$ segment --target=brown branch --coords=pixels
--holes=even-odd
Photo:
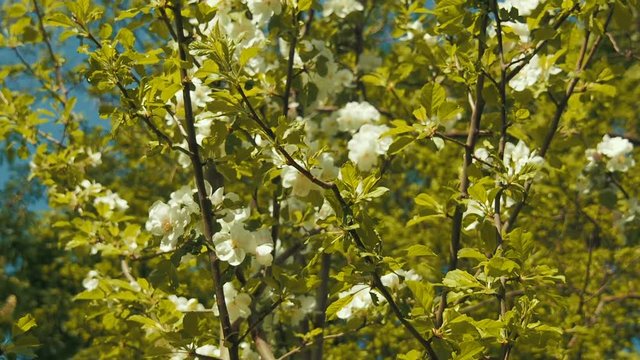
[[[199,146],[196,140],[195,122],[190,95],[188,72],[186,68],[180,66],[180,74],[183,87],[183,100],[185,111],[185,118],[188,146],[191,153],[190,157],[193,167],[199,202],[203,223],[203,232],[207,243],[211,244],[214,226],[213,222],[215,217],[213,212],[212,205],[207,195],[201,157],[199,153]],[[223,283],[219,260],[214,251],[208,251],[216,297],[216,301],[219,313],[224,339],[230,343],[229,354],[231,360],[239,360],[239,348],[238,335],[233,329],[230,320],[223,289]],[[176,31],[178,37],[179,57],[182,62],[188,62],[185,46],[186,42],[185,38],[181,12],[181,2],[177,0],[174,4],[174,12]]]
[[[320,279],[320,283],[316,295],[316,315],[314,320],[313,318],[313,324],[315,329],[322,328],[322,332],[315,337],[315,345],[312,351],[311,360],[320,360],[323,358],[324,334],[324,330],[326,322],[326,310],[328,303],[329,278],[331,265],[331,254],[323,253],[321,258]]]
[[[594,42],[590,50],[587,55],[587,49],[590,36],[590,32],[587,30],[576,65],[576,73],[567,86],[564,96],[560,101],[557,106],[548,131],[544,139],[543,144],[540,149],[540,155],[543,159],[548,151],[555,136],[562,116],[568,105],[568,101],[572,95],[579,80],[579,73],[585,70],[593,58],[602,40],[602,35],[599,35]],[[530,180],[525,184],[522,200],[515,205],[508,220],[505,224],[505,232],[510,232],[514,226],[520,212],[528,199],[529,193],[534,181]],[[607,19],[604,25],[605,33],[612,18],[614,8],[612,7],[609,12]]]
[[[235,88],[240,94],[244,104],[249,110],[250,117],[261,129],[272,143],[278,153],[284,157],[288,165],[293,167],[315,184],[326,190],[330,190],[334,194],[343,210],[347,213],[352,214],[351,208],[342,195],[337,185],[333,183],[323,181],[316,177],[309,171],[295,161],[292,157],[278,142],[274,132],[265,123],[258,114],[246,95],[242,87],[236,84]],[[379,274],[374,271],[371,274],[375,288],[380,291],[387,301],[396,316],[409,333],[416,338],[427,351],[431,359],[437,359],[437,355],[426,338],[422,336],[418,330],[405,318],[392,296],[382,284]],[[370,252],[354,228],[349,228],[348,233],[352,238],[358,249],[366,253]],[[375,264],[375,260],[369,255],[363,257],[370,264]],[[344,224],[348,227],[354,225],[352,220]]]
[[[468,197],[469,178],[468,173],[469,168],[472,164],[474,151],[480,127],[480,123],[485,104],[483,93],[485,75],[480,70],[482,67],[482,60],[485,50],[486,27],[488,19],[487,13],[481,15],[482,19],[480,27],[480,33],[478,39],[478,52],[476,60],[476,66],[478,73],[475,90],[476,100],[472,108],[472,112],[468,129],[468,133],[466,142],[464,159],[460,175],[459,198],[462,199]],[[450,245],[449,262],[448,271],[456,270],[458,258],[457,254],[460,247],[460,242],[464,209],[464,204],[458,203],[454,211]],[[443,320],[443,314],[447,305],[447,291],[443,288],[439,305],[435,314],[437,327],[441,327]]]
[[[49,54],[53,64],[57,82],[57,84],[61,92],[62,92],[61,97],[64,101],[66,105],[67,94],[67,90],[64,84],[64,81],[62,73],[61,65],[52,47],[49,35],[45,29],[43,19],[43,15],[39,7],[37,0],[33,0],[34,7],[38,20],[38,24]]]

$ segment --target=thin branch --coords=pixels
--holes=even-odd
[[[192,154],[190,157],[193,167],[199,202],[203,223],[203,233],[208,244],[212,243],[214,215],[211,202],[207,195],[201,157],[199,153],[199,146],[196,140],[195,122],[189,88],[189,79],[186,67],[180,67],[180,74],[183,85],[183,101],[184,105],[188,147]],[[238,335],[232,328],[224,294],[222,276],[219,261],[214,251],[208,251],[216,297],[216,301],[219,313],[224,339],[230,343],[229,354],[231,360],[239,360],[239,348]],[[188,62],[187,55],[185,49],[186,43],[181,12],[181,2],[177,0],[174,4],[174,12],[176,31],[178,38],[179,56],[181,61]]]
[[[311,360],[320,360],[323,358],[324,336],[323,338],[326,321],[326,309],[328,304],[329,280],[331,265],[331,254],[323,253],[322,255],[320,273],[319,275],[320,279],[320,283],[316,295],[316,315],[314,320],[313,318],[313,324],[315,329],[322,329],[322,332],[315,337],[315,345],[312,351]]]
[[[507,82],[517,75],[529,62],[533,57],[541,51],[550,39],[545,39],[538,44],[530,54],[507,64],[507,69],[512,66],[518,64],[518,66],[508,73],[506,78]],[[576,3],[573,7],[559,17],[552,27],[554,30],[558,30],[563,23],[580,7],[580,3]]]
[[[472,108],[472,112],[469,124],[463,164],[460,176],[459,198],[463,199],[467,197],[469,184],[468,170],[472,163],[475,146],[477,140],[480,127],[480,123],[485,103],[483,95],[484,81],[485,78],[484,73],[478,70],[482,68],[482,61],[485,51],[485,41],[488,16],[485,12],[482,16],[478,41],[478,46],[476,62],[476,66],[478,73],[475,90],[476,100]],[[460,242],[464,209],[464,204],[458,203],[455,209],[453,217],[451,236],[448,271],[456,270],[458,258],[457,254],[460,247]],[[443,288],[439,305],[435,315],[436,319],[436,326],[441,327],[443,320],[443,314],[447,305],[447,291]]]
[[[62,93],[61,97],[66,105],[67,98],[67,90],[65,86],[60,62],[52,48],[51,41],[49,35],[45,29],[43,19],[43,15],[39,7],[37,0],[33,0],[34,7],[38,20],[38,24],[49,54],[53,64],[57,82],[58,87]]]
[[[562,116],[568,105],[568,101],[573,94],[576,86],[579,80],[579,73],[585,70],[593,58],[602,40],[602,35],[598,36],[594,42],[591,49],[587,54],[586,50],[588,46],[590,32],[587,30],[576,65],[576,73],[567,86],[565,94],[556,107],[555,113],[548,131],[544,139],[543,144],[540,149],[540,155],[543,159],[548,151],[552,141],[555,136]],[[515,205],[509,218],[505,225],[505,230],[508,234],[514,226],[518,216],[527,201],[533,181],[529,180],[525,185],[522,200]],[[609,12],[607,19],[604,25],[605,33],[612,18],[614,8],[612,7]]]
[[[243,89],[239,84],[235,86],[249,112],[250,118],[259,126],[273,145],[278,153],[284,157],[287,164],[293,167],[313,183],[326,190],[330,190],[335,196],[343,210],[348,214],[352,213],[351,207],[345,200],[336,184],[323,181],[316,177],[309,171],[299,164],[277,141],[275,134],[260,117],[246,95]],[[427,351],[431,359],[437,359],[437,356],[430,343],[404,316],[393,298],[381,282],[379,273],[378,275],[374,270],[371,274],[375,288],[380,291],[387,301],[395,314],[404,327],[415,337]],[[351,228],[347,231],[359,250],[367,253],[371,252],[366,247],[364,243],[355,229]],[[369,255],[363,257],[370,264],[375,264],[375,260]],[[352,220],[344,224],[348,227],[354,225]]]

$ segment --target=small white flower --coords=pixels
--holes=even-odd
[[[201,311],[205,309],[203,305],[199,303],[197,299],[192,298],[188,299],[185,297],[173,295],[168,295],[168,299],[175,304],[177,310],[181,312],[197,311]]]
[[[380,121],[380,114],[377,109],[367,102],[350,102],[338,111],[336,120],[341,131],[357,132],[363,125]]]
[[[544,64],[538,55],[534,55],[529,61],[509,82],[509,86],[513,88],[514,90],[519,92],[534,85],[541,79],[547,81],[551,75],[557,74],[561,72],[561,69],[555,66],[548,64],[545,60]]]
[[[251,314],[250,303],[251,305],[251,297],[245,293],[240,293],[236,290],[231,282],[223,284],[223,289],[228,312],[229,314],[230,322],[233,323],[240,318],[248,318]],[[214,305],[213,310],[215,315],[219,316],[218,309]]]
[[[157,236],[162,236],[160,249],[163,251],[169,251],[175,248],[177,241],[184,233],[185,227],[189,224],[190,218],[187,211],[177,206],[172,206],[160,201],[156,201],[151,207],[149,211],[149,218],[145,226],[146,230]]]
[[[90,148],[86,148],[86,153],[88,157],[88,161],[90,165],[90,166],[94,167],[99,165],[102,164],[102,153],[98,151],[96,152],[92,152],[94,151]]]
[[[219,358],[221,357],[221,353],[220,350],[216,346],[207,344],[199,347],[195,349],[195,353],[198,355],[206,356],[210,357]]]
[[[379,126],[364,124],[348,143],[348,158],[362,171],[368,171],[378,163],[378,156],[386,153],[392,141],[391,137],[387,137],[379,138],[382,134],[390,129],[384,125]]]
[[[235,222],[227,226],[227,231],[222,230],[214,235],[213,239],[215,246],[215,250],[220,260],[228,262],[231,266],[238,266],[243,262],[246,256],[247,249],[251,247],[253,241],[253,237],[252,233],[245,229],[243,224],[240,222]]]
[[[633,150],[633,145],[629,140],[619,137],[614,137],[612,138],[608,135],[604,135],[602,141],[597,145],[596,149],[586,149],[585,154],[589,162],[587,169],[593,168],[598,162],[606,160],[606,170],[610,172],[625,172],[635,165],[635,160],[630,156]]]
[[[312,190],[320,190],[320,187],[312,182],[307,177],[292,166],[285,165],[282,170],[281,177],[282,175],[282,186],[285,188],[291,188],[294,196],[302,197],[306,197]]]
[[[394,272],[381,276],[381,281],[384,286],[394,290],[398,289],[400,286],[400,280],[398,276]]]
[[[250,11],[253,16],[253,22],[261,26],[265,25],[273,15],[277,15],[281,13],[282,7],[280,0],[247,0],[246,2],[248,7]]]
[[[539,166],[544,162],[543,158],[537,155],[528,148],[524,142],[520,140],[517,145],[510,143],[505,143],[504,156],[504,164],[508,171],[508,175],[512,176],[516,174],[519,174],[526,165],[530,164]]]
[[[117,193],[113,193],[111,190],[107,190],[105,195],[94,198],[94,205],[96,206],[99,204],[106,204],[110,210],[114,210],[123,211],[129,208],[127,201],[121,198]]]
[[[372,290],[370,286],[362,284],[354,285],[350,290],[339,293],[339,298],[343,298],[347,296],[353,295],[351,301],[336,313],[337,317],[341,319],[348,319],[355,315],[363,313],[366,310],[373,305],[372,292],[376,296],[378,300],[383,301],[385,300],[376,290]]]
[[[170,194],[170,199],[168,204],[175,207],[180,207],[184,206],[190,213],[199,213],[199,206],[194,199],[192,190],[189,186],[185,185]]]
[[[363,11],[364,9],[363,5],[359,1],[355,0],[326,0],[323,5],[323,15],[327,17],[333,14],[341,18],[344,18],[351,13],[357,11]]]
[[[527,16],[531,14],[538,6],[541,0],[504,0],[500,5],[500,7],[508,11],[512,8],[517,8],[519,16]]]
[[[96,270],[92,270],[87,273],[87,274],[85,278],[82,282],[83,287],[87,290],[91,291],[97,288],[99,284],[99,274]]]
[[[519,36],[520,40],[523,42],[529,42],[530,36],[530,31],[527,24],[518,22],[504,21],[506,22],[502,22],[502,25],[509,27],[513,32],[514,33]]]

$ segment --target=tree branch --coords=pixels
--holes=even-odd
[[[190,94],[188,73],[186,68],[180,66],[180,74],[183,87],[183,99],[185,111],[185,119],[187,134],[187,142],[191,154],[190,158],[192,163],[198,196],[198,200],[202,216],[205,240],[210,244],[212,240],[214,226],[213,222],[214,216],[212,205],[207,195],[201,157],[199,153],[199,146],[196,140],[195,122]],[[223,336],[225,340],[230,342],[229,354],[231,360],[239,360],[238,334],[233,329],[230,320],[223,289],[223,284],[219,261],[214,251],[208,251],[216,297],[216,301],[219,313]],[[181,12],[181,3],[179,0],[174,2],[174,13],[180,60],[184,63],[188,61],[185,46],[186,42],[185,38]]]
[[[484,81],[485,77],[482,71],[480,71],[485,50],[485,41],[488,16],[486,13],[481,15],[482,19],[480,27],[480,33],[478,37],[478,51],[476,60],[477,76],[477,80],[475,89],[476,101],[472,108],[472,112],[468,129],[464,158],[460,175],[459,198],[462,199],[466,198],[469,185],[468,170],[472,163],[475,146],[480,128],[480,122],[485,104],[483,95]],[[458,259],[457,254],[460,246],[460,242],[464,209],[463,204],[458,203],[454,211],[450,245],[449,264],[447,271],[451,271],[456,269]],[[437,328],[442,325],[443,315],[447,305],[447,291],[443,288],[439,305],[435,315]]]

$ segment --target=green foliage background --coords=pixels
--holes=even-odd
[[[236,43],[219,31],[204,32],[197,24],[207,24],[219,10],[204,1],[181,4],[189,52],[184,60],[178,56],[175,1],[3,1],[0,10],[2,54],[11,55],[0,69],[0,136],[4,149],[1,160],[18,171],[0,193],[0,296],[8,300],[0,312],[0,330],[8,336],[0,348],[7,358],[36,355],[40,358],[169,358],[178,352],[194,358],[195,348],[208,344],[223,346],[221,319],[210,312],[180,312],[168,298],[170,294],[197,299],[207,310],[216,307],[214,295],[226,281],[252,296],[252,316],[233,325],[233,331],[264,358],[292,353],[293,358],[398,358],[405,359],[556,358],[569,359],[638,358],[640,238],[637,202],[640,177],[636,167],[626,172],[587,171],[586,149],[595,148],[605,133],[639,142],[638,104],[640,93],[640,9],[636,0],[546,0],[527,18],[503,9],[497,12],[502,20],[525,20],[532,31],[525,45],[509,27],[499,37],[487,35],[487,23],[496,24],[494,1],[360,1],[364,9],[344,17],[322,16],[323,1],[282,1],[282,10],[265,27],[266,45],[249,47],[232,56]],[[144,229],[151,205],[184,185],[195,187],[193,168],[179,165],[181,131],[163,121],[174,106],[178,120],[190,121],[173,96],[183,88],[181,70],[191,70],[198,61],[199,67],[188,76],[205,83],[211,99],[195,112],[223,112],[228,118],[215,120],[200,149],[205,180],[236,194],[251,211],[251,229],[277,225],[281,251],[289,258],[257,272],[247,260],[237,268],[220,261],[221,278],[211,276],[208,240],[194,220],[174,251],[158,255],[159,240]],[[381,113],[394,143],[372,172],[360,172],[347,158],[348,134],[310,136],[305,126],[333,121],[336,111],[351,101],[368,101]],[[319,150],[308,145],[311,139],[333,154],[342,176],[325,189],[312,191],[296,208],[291,190],[280,186],[282,168],[274,165],[273,154],[288,145],[298,146],[290,155],[308,169],[318,165]],[[334,316],[349,300],[338,295],[359,283],[377,288],[380,276],[401,269],[414,269],[422,278],[392,291],[394,305],[377,293],[374,306],[347,321]],[[518,93],[501,81],[518,65],[518,57],[536,51],[563,71]],[[328,102],[318,105],[319,87],[308,77],[327,74],[327,61],[300,43],[321,38],[339,67],[354,74],[353,87],[332,87]],[[500,143],[520,141],[544,156],[544,165],[511,174],[501,161]],[[99,183],[128,201],[127,211],[111,211],[73,193],[85,178]],[[295,324],[285,299],[297,307],[303,295],[327,300]],[[304,67],[290,67],[280,39],[295,43]],[[77,103],[86,97],[97,99],[100,121],[89,120]],[[503,226],[515,207],[494,210],[507,196],[523,206],[516,220]],[[493,206],[486,216],[462,215],[471,200]],[[282,110],[288,83],[302,121]],[[382,59],[380,65],[363,72],[357,62],[368,51]],[[253,75],[245,63],[257,55],[273,68]],[[36,214],[28,206],[46,188],[49,209]],[[493,167],[471,158],[475,146],[491,150]],[[100,272],[99,287],[88,291],[81,285],[90,269]],[[319,222],[314,216],[326,198],[337,214]],[[479,128],[468,136],[474,108],[480,109]],[[251,16],[244,2],[233,2],[233,12]],[[93,167],[90,155],[100,150],[102,163]],[[283,206],[279,217],[273,217],[274,199]],[[458,228],[460,245],[450,254]],[[408,27],[418,19],[423,30]]]

